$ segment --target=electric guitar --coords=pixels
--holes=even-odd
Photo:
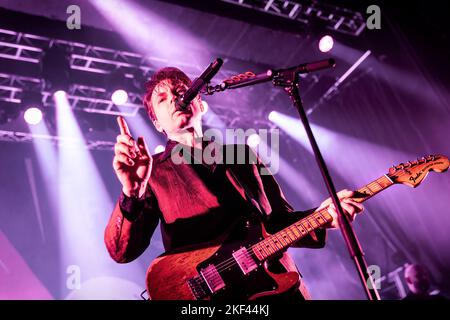
[[[160,300],[210,300],[221,301],[230,299],[241,300],[252,300],[285,293],[299,285],[299,275],[294,272],[275,273],[269,270],[268,264],[270,260],[278,257],[294,243],[306,236],[312,231],[331,222],[333,218],[325,208],[312,214],[273,234],[268,233],[260,220],[250,218],[241,220],[222,236],[211,242],[205,244],[188,247],[164,254],[155,259],[148,269],[146,278],[148,292],[151,299]],[[430,171],[445,172],[449,166],[449,159],[442,155],[431,155],[414,161],[404,163],[391,167],[387,173],[356,191],[353,199],[358,202],[362,202],[370,198],[394,184],[404,184],[415,188],[423,181]]]

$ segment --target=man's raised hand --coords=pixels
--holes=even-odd
[[[145,192],[150,177],[152,166],[152,157],[148,150],[148,148],[143,137],[139,137],[136,142],[132,137],[129,128],[124,118],[118,115],[117,119],[120,130],[120,133],[117,137],[117,141],[114,148],[115,155],[113,161],[113,167],[119,180],[122,185],[122,190],[124,194],[130,197],[142,197]]]

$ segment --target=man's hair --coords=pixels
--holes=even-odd
[[[155,88],[161,81],[168,80],[174,85],[181,82],[187,86],[190,86],[191,82],[190,78],[182,71],[175,67],[166,67],[161,69],[154,73],[147,83],[145,84],[146,92],[144,96],[143,103],[149,116],[152,121],[156,120],[156,116],[151,101],[152,94]]]

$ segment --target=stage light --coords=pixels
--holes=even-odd
[[[133,91],[132,79],[128,78],[126,71],[122,68],[117,68],[110,73],[105,79],[105,87],[107,91],[111,93],[110,100],[117,106],[122,106],[126,104],[129,98],[128,93]]]
[[[301,143],[308,151],[312,152],[309,143],[306,133],[304,129],[300,120],[296,118],[290,116],[276,111],[272,111],[269,120],[277,125],[280,129],[284,131],[295,140]],[[320,146],[322,146],[323,138],[325,137],[320,136],[316,136],[316,140],[317,139]],[[313,124],[310,125],[313,127]]]
[[[126,0],[112,0],[108,1],[100,0],[90,0],[90,4],[94,6],[98,11],[114,28],[133,49],[138,52],[145,55],[155,55],[161,58],[170,61],[187,61],[186,52],[189,52],[189,59],[193,61],[201,61],[198,63],[209,63],[210,57],[207,52],[210,47],[205,39],[183,28],[173,19],[168,19],[162,16],[156,9],[156,12],[138,1]],[[173,44],[175,39],[176,45]]]
[[[252,148],[257,148],[261,141],[261,139],[259,135],[255,133],[253,134],[251,134],[247,139],[247,144]]]
[[[328,35],[326,35],[321,38],[319,42],[319,50],[324,53],[329,52],[333,47],[334,42],[332,37]]]
[[[85,140],[79,126],[77,119],[65,93],[59,92],[54,95],[56,107],[57,131],[59,139],[58,150],[57,167],[53,170],[56,175],[64,178],[58,180],[57,193],[54,195],[59,214],[57,221],[58,225],[60,249],[60,265],[65,274],[72,271],[71,275],[77,275],[77,269],[82,270],[83,279],[90,279],[107,272],[113,263],[101,240],[106,221],[99,217],[104,212],[110,212],[113,208],[113,201],[110,197],[95,161],[94,156],[86,146]],[[65,296],[76,287],[63,286],[60,294]],[[83,199],[83,201],[71,201],[71,199]],[[90,263],[95,260],[95,264]]]
[[[125,104],[128,100],[128,94],[125,90],[121,89],[118,89],[114,91],[111,96],[111,101],[116,105],[120,106]]]
[[[59,100],[65,99],[65,98],[67,94],[64,90],[58,90],[53,93],[53,95],[54,99]]]
[[[277,112],[275,111],[271,111],[268,116],[268,119],[273,122],[276,118],[277,114]]]
[[[37,125],[43,119],[43,114],[41,110],[43,105],[42,100],[42,95],[40,91],[24,90],[21,97],[21,110],[24,110],[23,115],[24,119],[28,124],[33,125]]]
[[[164,151],[165,149],[166,148],[162,145],[159,145],[155,147],[154,152],[156,154]]]
[[[24,118],[27,123],[33,125],[40,123],[43,117],[42,111],[38,108],[34,107],[31,107],[26,110],[24,114]]]

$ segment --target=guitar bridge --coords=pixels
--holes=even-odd
[[[200,300],[205,298],[210,294],[207,292],[208,288],[205,282],[200,276],[196,276],[196,277],[188,279],[187,282],[190,289],[196,300]]]

